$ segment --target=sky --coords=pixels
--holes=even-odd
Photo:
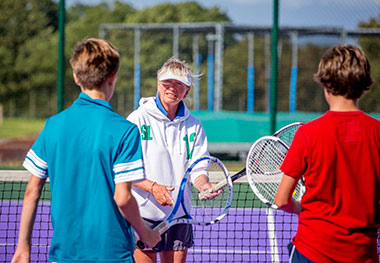
[[[294,26],[303,27],[308,26],[317,27],[321,26],[336,27],[347,29],[356,29],[359,21],[367,21],[372,17],[380,18],[380,0],[279,0],[279,26]],[[272,26],[272,18],[273,1],[269,0],[196,0],[202,6],[206,8],[218,6],[222,12],[227,14],[234,24],[238,25],[263,26]],[[130,4],[137,9],[145,8],[166,2],[177,3],[186,1],[183,0],[120,0]],[[96,4],[100,2],[108,2],[112,4],[113,0],[65,0],[66,8],[76,3],[89,4]]]

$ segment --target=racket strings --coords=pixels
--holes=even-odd
[[[277,141],[267,140],[262,140],[257,146],[252,153],[249,162],[249,169],[248,173],[255,185],[258,191],[269,203],[274,204],[274,197],[276,193],[282,178],[283,174],[280,170],[280,167],[284,159],[287,152],[287,148],[282,144]]]
[[[301,123],[295,123],[282,128],[273,135],[279,138],[289,146],[290,146],[294,136],[299,127],[303,124]]]
[[[276,194],[282,179],[283,173],[280,169],[288,150],[288,147],[281,141],[277,139],[266,139],[258,142],[256,146],[253,148],[248,157],[247,170],[247,175],[254,186],[255,192],[261,200],[266,200],[266,203],[271,206],[275,206],[274,198]],[[293,194],[293,199],[299,201],[302,197],[304,189],[300,179]]]
[[[290,147],[291,144],[296,131],[304,124],[300,122],[296,122],[288,125],[279,130],[275,133],[273,135],[280,139]],[[305,191],[305,188],[303,184],[303,179],[299,180],[299,181],[293,194],[293,198],[298,201],[300,201]]]
[[[199,199],[199,192],[209,189],[210,185],[206,183],[209,183],[214,186],[219,182],[228,180],[228,174],[224,167],[219,163],[211,159],[207,162],[208,178],[207,182],[201,181],[202,184],[196,185],[196,181],[192,188],[191,197],[186,197],[191,199],[191,207],[190,216],[196,221],[205,224],[212,223],[219,220],[224,216],[226,212],[226,208],[231,201],[232,192],[232,188],[227,185],[222,189],[214,193],[210,193],[216,195],[211,199]]]

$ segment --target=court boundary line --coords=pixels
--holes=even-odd
[[[280,262],[279,253],[278,244],[275,231],[275,220],[274,216],[273,209],[269,208],[267,208],[267,223],[268,227],[267,232],[268,230],[268,235],[270,246],[272,258],[272,262]]]
[[[39,247],[37,248],[43,247],[50,248],[50,243],[49,245],[45,244],[38,244],[32,243],[31,245],[32,249],[34,247]],[[0,247],[8,247],[10,246],[17,247],[17,243],[0,243]]]
[[[243,255],[252,254],[267,254],[268,251],[264,250],[236,250],[226,249],[226,250],[207,248],[208,249],[197,248],[193,248],[193,247],[188,249],[188,252],[193,253],[201,253],[220,254],[245,254]]]

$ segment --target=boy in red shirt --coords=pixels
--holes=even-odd
[[[357,47],[350,45],[336,45],[329,50],[320,61],[318,71],[313,79],[323,85],[325,97],[330,108],[323,116],[300,127],[296,133],[287,155],[281,167],[284,175],[275,199],[277,206],[286,212],[299,214],[299,220],[297,232],[289,246],[291,262],[379,262],[379,257],[377,251],[377,241],[380,218],[380,121],[373,118],[358,109],[358,103],[359,99],[365,91],[369,90],[373,82],[370,75],[370,65],[364,53]],[[293,200],[292,195],[298,181],[304,176],[306,191],[300,203]]]

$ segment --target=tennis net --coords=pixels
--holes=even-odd
[[[227,216],[218,223],[210,226],[194,226],[195,245],[189,251],[186,262],[288,262],[288,256],[287,245],[297,230],[297,217],[277,210],[269,209],[255,196],[244,177],[234,182],[234,196],[232,205]],[[21,215],[24,192],[30,176],[27,171],[0,171],[0,262],[10,262],[16,248],[19,225]],[[53,231],[50,222],[50,190],[48,182],[44,188],[39,204],[32,237],[31,262],[48,262],[48,251]]]

